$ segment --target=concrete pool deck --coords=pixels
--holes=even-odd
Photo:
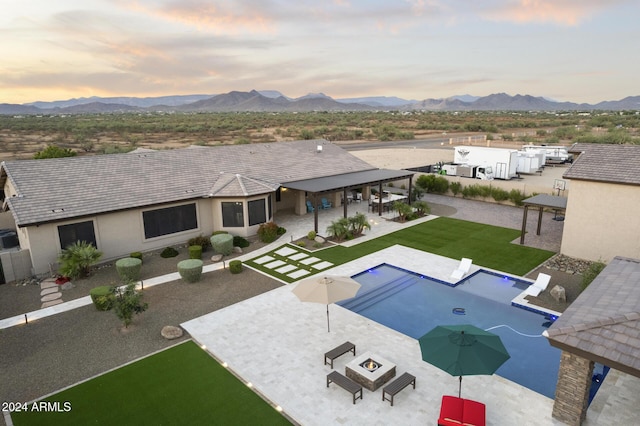
[[[442,395],[458,395],[458,379],[422,361],[419,345],[416,340],[336,305],[330,305],[331,333],[326,330],[326,306],[318,304],[300,302],[291,291],[295,284],[291,284],[182,324],[194,340],[270,401],[279,407],[297,423],[306,425],[349,424],[402,424],[407,425],[433,423],[438,419]],[[381,388],[374,392],[364,390],[364,398],[353,404],[349,393],[337,386],[326,387],[326,375],[332,370],[322,362],[324,353],[345,341],[354,342],[358,354],[369,351],[397,364],[397,375],[408,372],[416,377],[416,390],[408,387],[396,396],[393,407],[383,401]],[[487,407],[487,424],[551,425],[562,424],[551,418],[553,400],[494,374],[490,376],[466,376],[462,382],[462,397],[484,402]],[[328,274],[350,276],[383,262],[450,282],[450,274],[458,266],[459,261],[399,246],[395,246],[328,270]],[[335,360],[334,368],[344,374],[345,365],[354,358],[346,353]]]

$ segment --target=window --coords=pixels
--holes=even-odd
[[[197,228],[196,204],[192,204],[184,205],[148,211],[143,212],[143,217],[145,236],[147,239],[180,232]]]
[[[263,199],[248,201],[249,224],[250,226],[265,223],[267,222],[266,217],[265,200]]]
[[[93,221],[83,222],[58,226],[58,231],[60,242],[60,246],[63,250],[70,245],[78,241],[85,241],[92,244],[93,246],[97,248]]]
[[[243,202],[222,202],[223,227],[244,227],[243,206]]]

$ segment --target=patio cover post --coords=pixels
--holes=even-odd
[[[540,206],[539,209],[538,222],[537,227],[537,231],[536,235],[540,235],[541,231],[541,226],[543,214],[543,206]]]
[[[346,187],[343,191],[343,212],[344,218],[347,218],[348,216],[347,206],[348,202],[347,194],[347,190]]]
[[[314,215],[314,230],[316,233],[316,235],[319,231],[318,218],[318,215],[317,195],[315,192],[312,197],[313,201]]]
[[[524,207],[523,218],[521,233],[520,244],[523,245],[524,243],[525,236],[528,210],[529,205],[525,205]]]
[[[382,216],[383,207],[383,203],[382,196],[383,195],[382,190],[382,181],[380,181],[379,184],[379,189],[378,198],[379,202],[378,204],[379,216]]]

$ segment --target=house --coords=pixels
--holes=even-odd
[[[616,256],[640,258],[640,217],[638,210],[640,199],[640,145],[631,145],[576,144],[569,151],[578,157],[563,177],[571,180],[571,194],[567,201],[566,214],[561,247],[561,253],[571,257],[607,263]]]
[[[103,260],[114,260],[135,251],[149,251],[183,243],[193,237],[223,230],[242,237],[255,235],[261,224],[271,221],[278,210],[292,209],[299,215],[307,214],[306,199],[316,202],[319,196],[329,197],[337,207],[346,196],[347,190],[359,188],[366,192],[371,184],[411,178],[413,172],[378,169],[350,154],[341,148],[324,140],[286,142],[209,147],[197,147],[160,151],[135,151],[131,153],[37,160],[12,161],[0,163],[0,181],[2,210],[10,213],[20,244],[20,252],[0,255],[5,272],[14,264],[7,256],[23,256],[29,260],[28,272],[16,272],[12,278],[49,273],[61,250],[72,242],[83,240],[93,243],[103,254]]]

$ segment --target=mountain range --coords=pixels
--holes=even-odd
[[[557,102],[547,98],[528,95],[510,95],[501,93],[480,97],[468,95],[461,95],[438,99],[408,100],[396,97],[381,96],[335,99],[322,93],[313,93],[297,98],[290,98],[275,90],[253,91],[247,92],[233,91],[228,93],[215,95],[198,94],[141,98],[135,97],[101,97],[79,98],[49,102],[37,102],[22,104],[0,104],[0,114],[6,115],[27,114],[78,114],[134,112],[293,112],[330,111],[379,111],[384,110],[407,111],[581,111],[604,110],[640,110],[640,96],[631,96],[615,101],[606,101],[595,104],[564,102]]]

